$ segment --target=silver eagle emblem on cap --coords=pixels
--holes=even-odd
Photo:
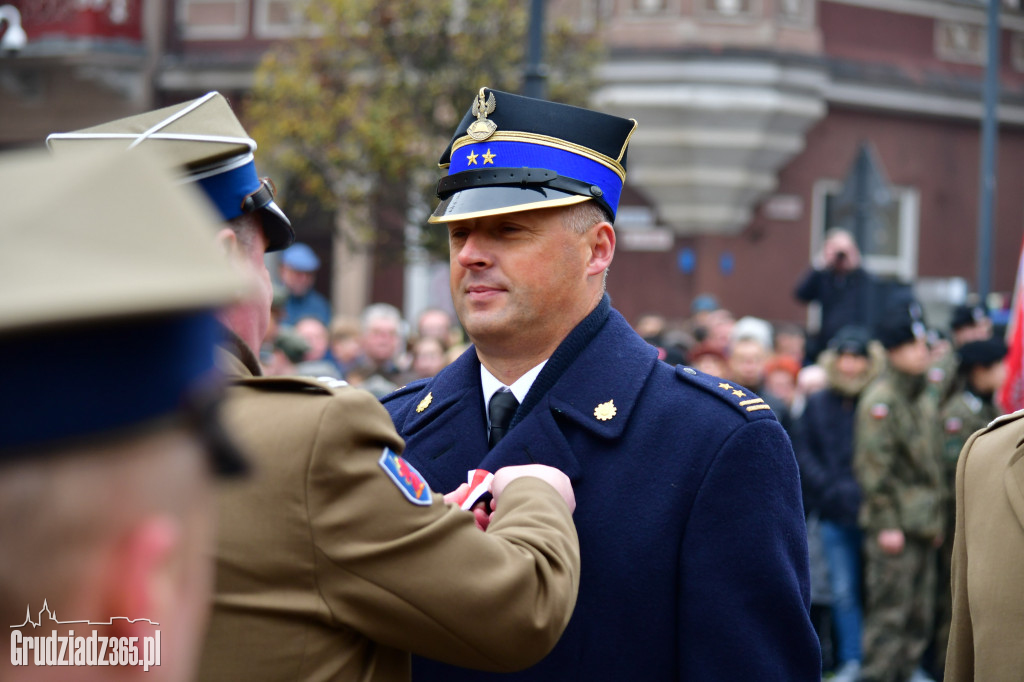
[[[487,92],[486,87],[481,87],[477,97],[473,103],[471,112],[477,119],[469,125],[467,132],[470,137],[477,141],[485,140],[493,134],[497,128],[496,124],[486,117],[496,109],[496,100],[493,92]]]

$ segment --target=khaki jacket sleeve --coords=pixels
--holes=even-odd
[[[970,449],[977,438],[982,432],[978,431],[970,437],[965,444],[958,460],[955,487],[955,501],[956,515],[951,568],[952,615],[945,667],[945,678],[959,682],[974,679],[974,638],[967,582],[968,560],[966,550],[965,523],[965,472]]]
[[[545,656],[558,640],[574,609],[580,573],[578,540],[568,507],[553,488],[537,479],[519,479],[508,486],[486,534],[477,529],[471,514],[445,504],[438,493],[426,507],[410,501],[379,463],[385,447],[401,447],[384,407],[366,393],[350,390],[326,409],[313,449],[307,480],[309,512],[319,594],[335,619],[380,643],[461,666],[498,671],[526,668]]]

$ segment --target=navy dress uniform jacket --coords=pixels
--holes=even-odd
[[[809,618],[809,575],[806,531],[797,466],[788,436],[757,397],[720,379],[657,361],[657,350],[644,342],[605,299],[563,342],[538,377],[505,438],[489,452],[478,357],[472,348],[434,378],[415,382],[383,400],[407,446],[405,455],[436,490],[453,490],[477,467],[493,471],[505,465],[539,462],[563,469],[573,481],[578,505],[575,514],[581,549],[582,571],[578,602],[570,624],[552,653],[526,672],[494,676],[424,660],[415,661],[413,681],[505,679],[566,680],[747,680],[791,682],[820,679],[820,647]],[[465,571],[488,571],[468,559]],[[487,628],[488,614],[480,613],[480,627]]]

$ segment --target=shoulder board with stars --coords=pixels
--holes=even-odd
[[[679,364],[676,368],[677,376],[688,383],[699,387],[719,397],[749,419],[766,418],[775,418],[773,411],[761,397],[736,384]]]

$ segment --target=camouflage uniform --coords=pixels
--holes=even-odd
[[[927,378],[900,373],[890,367],[866,390],[859,402],[855,435],[854,470],[864,495],[859,520],[865,531],[865,609],[861,679],[865,682],[887,680],[902,682],[910,678],[920,662],[932,631],[936,574],[936,552],[933,543],[943,532],[944,520],[941,509],[944,494],[938,433],[935,427],[937,410],[933,395],[926,388]],[[905,549],[898,555],[885,554],[878,545],[878,532],[887,529],[901,529],[905,536]]]
[[[943,481],[949,491],[954,489],[958,458],[965,443],[973,433],[984,428],[1000,415],[1001,411],[991,400],[980,397],[967,389],[955,394],[941,406],[939,418],[944,446],[942,453]],[[955,503],[952,496],[947,496],[943,510],[946,526],[948,530],[939,553],[935,635],[935,660],[941,666],[945,659],[952,611],[951,584],[951,563],[953,540],[952,530],[955,524]]]

